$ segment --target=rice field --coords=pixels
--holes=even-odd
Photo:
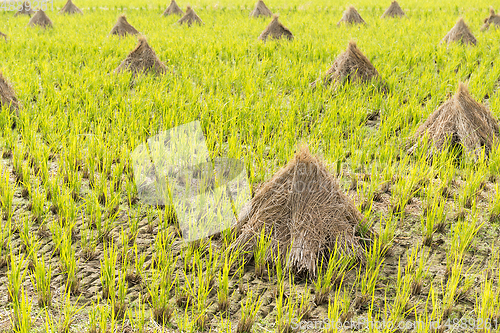
[[[0,39],[1,73],[11,85],[19,102],[19,118],[4,104],[0,112],[0,332],[345,332],[495,332],[500,324],[500,254],[498,244],[500,228],[500,149],[497,140],[489,153],[460,154],[451,145],[428,159],[429,142],[410,154],[407,148],[418,127],[465,83],[472,97],[489,109],[497,121],[500,116],[500,29],[480,30],[492,4],[485,1],[400,1],[405,18],[381,19],[390,1],[360,0],[353,3],[287,0],[266,1],[266,5],[293,34],[293,40],[257,40],[272,18],[249,18],[255,1],[201,0],[177,2],[183,10],[190,4],[205,24],[188,26],[176,24],[178,16],[161,17],[169,1],[119,0],[107,3],[93,0],[74,1],[85,15],[59,15],[66,1],[51,0],[45,12],[54,25],[50,28],[28,27],[29,17],[2,8],[0,30],[8,39]],[[287,269],[286,262],[265,260],[272,240],[262,232],[250,257],[231,247],[238,234],[236,228],[199,241],[185,242],[173,206],[150,206],[139,197],[131,155],[134,149],[159,132],[199,120],[211,158],[229,158],[243,161],[253,195],[306,144],[313,155],[319,157],[376,235],[368,242],[361,263],[334,250],[314,276],[303,276]],[[384,82],[385,90],[373,82],[311,87],[327,71],[352,40],[371,62]],[[121,13],[145,38],[167,69],[162,76],[114,71],[139,42],[137,36],[117,37],[109,34]],[[440,42],[461,16],[477,40],[476,46]],[[353,4],[367,25],[337,25],[346,7]]]

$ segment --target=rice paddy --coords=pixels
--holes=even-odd
[[[488,121],[466,123],[490,125],[500,117],[500,90],[499,31],[496,26],[487,1],[399,2],[405,17],[380,18],[392,2],[361,0],[351,4],[324,1],[263,1],[294,38],[258,40],[273,16],[249,17],[257,1],[176,1],[185,13],[188,4],[200,18],[201,24],[179,24],[180,15],[163,15],[170,1],[118,0],[109,5],[95,0],[74,0],[84,15],[58,14],[67,1],[52,0],[44,11],[53,27],[30,26],[32,17],[1,7],[0,71],[17,99],[5,99],[6,86],[1,81],[0,144],[0,332],[370,332],[497,332],[500,319],[500,254],[498,244],[500,225],[500,156],[497,123],[487,129],[495,134],[483,140],[473,125],[458,129],[458,120],[447,133],[461,133],[435,145],[436,133],[422,134],[418,129],[438,109],[468,108],[458,96],[465,91],[488,110]],[[310,272],[297,272],[289,267],[290,249],[275,243],[274,230],[258,229],[251,250],[236,246],[242,231],[237,227],[191,243],[185,241],[173,206],[153,206],[141,200],[134,177],[132,151],[157,133],[199,120],[211,159],[228,158],[243,161],[255,201],[273,178],[306,146],[343,192],[342,208],[351,207],[362,222],[349,229],[362,248],[354,255],[330,238]],[[333,84],[310,84],[324,81],[336,59],[353,44],[372,64],[378,79],[352,80],[340,74]],[[128,56],[135,48],[155,51],[159,72],[116,70]],[[462,17],[476,43],[440,43]],[[122,14],[138,33],[119,36],[110,33]],[[366,24],[337,24],[350,4]],[[258,214],[265,226],[292,222],[295,215],[282,213],[283,219],[269,221],[269,214]],[[294,196],[287,193],[269,194],[271,199]],[[304,211],[313,216],[315,211],[304,204]],[[309,229],[319,225],[308,219]]]

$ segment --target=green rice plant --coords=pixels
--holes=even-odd
[[[314,283],[315,293],[315,302],[317,305],[324,304],[327,300],[329,294],[334,286],[338,284],[342,281],[345,274],[352,266],[354,262],[353,258],[347,255],[343,255],[339,248],[336,242],[334,249],[330,251],[326,270],[324,266],[324,258],[317,263],[318,270],[316,279]]]
[[[85,305],[78,307],[77,305],[80,295],[73,305],[70,298],[72,293],[68,291],[64,295],[64,302],[60,311],[61,315],[57,327],[57,332],[64,333],[69,333],[71,326],[79,312],[83,309]]]
[[[213,246],[210,239],[208,246],[208,250],[205,256],[205,265],[204,263],[206,281],[206,285],[212,288],[217,278],[217,272],[220,270],[222,254],[218,251],[218,249]]]
[[[487,274],[483,274],[483,279],[481,285],[480,293],[476,294],[475,307],[474,311],[479,324],[478,331],[487,332],[487,323],[491,323],[496,313],[497,294],[493,286],[494,282],[485,275]]]
[[[340,287],[335,293],[333,301],[328,299],[328,308],[327,313],[328,323],[325,328],[325,332],[330,333],[338,332],[338,327],[337,323],[339,323],[341,319],[341,308],[342,302],[340,298]]]
[[[32,225],[32,221],[26,214],[23,219],[21,225],[18,230],[23,245],[26,250],[28,251],[33,248],[34,244],[35,242],[36,244],[36,238],[32,237],[31,229]]]
[[[224,257],[224,262],[221,269],[219,270],[218,279],[218,287],[217,291],[218,305],[218,309],[221,313],[225,313],[229,309],[230,301],[231,297],[229,288],[230,272],[233,262],[235,259],[234,255],[226,253]]]
[[[146,305],[143,301],[142,303],[142,297],[140,293],[139,295],[138,302],[138,306],[133,309],[135,310],[129,309],[127,312],[127,317],[134,331],[134,332],[141,333],[145,333],[146,331],[146,324],[147,326],[146,317]]]
[[[127,272],[127,280],[128,282],[133,284],[137,284],[143,281],[144,281],[144,265],[146,258],[146,254],[142,251],[139,255],[139,250],[137,244],[134,243],[134,269]]]
[[[12,233],[12,230],[10,226],[12,222],[7,222],[4,227],[1,222],[0,222],[0,269],[7,265],[9,260],[8,255],[8,248],[9,246]]]
[[[85,261],[93,260],[97,255],[96,246],[97,248],[97,233],[90,228],[86,227],[80,230],[81,235],[80,240],[80,246],[81,250],[80,255]]]
[[[296,318],[299,320],[305,319],[306,320],[310,318],[311,316],[312,309],[311,298],[311,292],[309,287],[308,289],[307,280],[302,293],[299,300],[297,301],[298,305],[296,311]]]
[[[59,254],[61,249],[61,245],[63,242],[63,238],[67,236],[65,235],[66,229],[56,220],[52,220],[52,221],[49,226],[49,228],[53,244],[54,244],[54,251],[53,249],[54,254]]]
[[[35,261],[34,264],[34,278],[32,274],[30,277],[37,293],[38,297],[38,307],[50,307],[52,302],[51,280],[52,278],[52,265],[46,265],[43,254],[40,260],[37,256],[34,256]]]
[[[126,277],[127,271],[127,265],[125,261],[118,275],[117,284],[117,290],[116,297],[113,303],[113,310],[115,318],[121,319],[125,316],[127,308],[126,297],[127,295],[128,285]]]
[[[16,178],[16,182],[19,184],[23,182],[23,163],[25,152],[24,147],[22,144],[18,144],[14,146],[12,157],[13,171],[14,175]]]
[[[17,258],[11,250],[10,256],[10,260],[9,271],[7,275],[8,283],[7,290],[8,288],[8,302],[13,302],[11,303],[16,304],[20,302],[20,296],[22,283],[27,272],[26,261],[27,261],[25,256],[21,254]]]
[[[470,267],[464,274],[463,267],[463,258],[456,258],[453,265],[450,270],[446,283],[446,284],[443,288],[443,315],[442,313],[443,321],[447,319],[451,313],[454,306],[458,298],[462,298],[465,293],[467,293],[471,286],[471,280],[464,277],[470,272]],[[458,286],[463,283],[462,287]]]
[[[174,277],[174,271],[176,267],[178,258],[179,257],[174,255],[173,250],[172,243],[174,239],[173,235],[167,230],[159,232],[155,240],[155,248],[153,260],[153,267],[161,267],[165,268],[163,272],[165,278],[168,284],[170,284]],[[191,250],[186,249],[190,254]],[[186,260],[185,258],[184,264],[186,264]],[[189,260],[192,261],[192,258]]]
[[[129,238],[122,225],[121,227],[120,236],[120,240],[121,248],[119,254],[119,259],[123,266],[123,263],[128,262],[129,256],[130,245],[129,244]]]
[[[189,315],[188,310],[190,303],[189,305],[189,300],[188,300],[184,308],[184,312],[181,318],[177,322],[177,324],[179,331],[188,333],[192,333],[197,332],[196,324],[195,321],[192,321]]]
[[[489,207],[489,219],[490,223],[496,223],[500,222],[500,187],[497,183],[495,186],[495,195],[491,197]]]
[[[195,289],[194,284],[195,282],[193,278],[194,274],[190,275],[185,271],[181,271],[184,276],[184,280],[185,281],[181,282],[177,275],[175,287],[176,304],[180,307],[186,307],[187,304],[194,303],[193,299],[195,298]]]
[[[156,213],[156,210],[152,209],[154,208],[150,208],[146,210],[146,215],[148,226],[148,232],[152,232],[154,228],[154,224],[155,218],[157,216],[159,219],[161,215],[161,214],[156,215]]]
[[[209,295],[212,289],[212,287],[209,279],[207,279],[208,271],[204,269],[201,263],[201,259],[195,255],[196,275],[197,285],[195,301],[196,306],[193,310],[193,318],[195,318],[196,324],[199,329],[203,331],[207,327],[208,323],[208,317],[205,313],[211,304],[209,301]],[[198,251],[195,253],[199,253]]]
[[[13,304],[13,308],[11,320],[12,325],[14,333],[30,333],[33,324],[31,316],[32,306],[24,289],[24,287],[21,287],[18,298],[14,300]]]
[[[117,252],[112,242],[107,245],[104,242],[103,247],[103,260],[101,260],[101,274],[100,278],[102,286],[102,297],[105,299],[114,299],[116,295],[116,284],[115,277],[116,279],[117,256]]]
[[[102,324],[101,312],[99,304],[99,299],[97,299],[97,303],[92,302],[92,304],[90,307],[88,314],[88,332],[91,333],[96,333],[105,332],[106,330],[106,318],[104,318],[104,326],[100,325]]]
[[[129,228],[128,231],[128,238],[127,240],[129,245],[132,246],[135,242],[138,234],[139,226],[139,219],[137,218],[131,218],[129,214],[128,223]]]
[[[350,292],[346,289],[344,288],[342,295],[339,299],[339,297],[335,296],[335,300],[338,300],[340,301],[340,317],[339,319],[341,323],[344,323],[350,321],[353,315],[353,313],[351,310],[351,297]]]
[[[79,261],[76,260],[75,251],[72,245],[71,236],[71,231],[72,226],[68,226],[70,227],[64,229],[63,234],[61,241],[59,254],[60,260],[60,269],[66,278],[65,291],[69,292],[73,295],[78,294],[79,288],[79,279],[77,276]]]
[[[429,268],[425,269],[425,264],[428,259],[428,252],[418,246],[417,246],[406,252],[407,263],[405,269],[405,276],[411,276],[412,283],[411,287],[411,291],[412,295],[416,295],[420,294],[423,285],[423,281],[427,278]]]
[[[300,321],[303,318],[294,318],[297,312],[298,308],[298,301],[295,297],[296,293],[296,286],[294,282],[293,275],[290,274],[288,283],[289,289],[289,294],[287,298],[285,295],[284,285],[279,286],[278,295],[276,302],[276,327],[279,332],[292,332],[296,320]],[[286,297],[286,300],[283,299]]]
[[[269,246],[271,245],[271,235],[272,231],[266,234],[266,229],[262,228],[257,245],[254,250],[255,273],[257,277],[263,277],[266,273],[266,266],[267,260],[266,256],[268,255]]]
[[[413,284],[412,276],[408,274],[404,274],[404,271],[401,264],[401,260],[399,260],[398,263],[397,279],[396,284],[396,294],[392,303],[389,319],[392,323],[397,323],[403,320],[407,314],[412,310],[408,308],[409,306],[410,299],[412,295],[412,282]]]
[[[33,221],[37,223],[41,223],[44,219],[45,211],[46,197],[37,183],[32,189],[30,193],[30,201],[29,208],[31,211],[33,217]]]
[[[394,215],[390,215],[388,220],[381,216],[380,219],[381,230],[378,236],[378,240],[380,243],[381,251],[384,256],[389,250],[394,240],[395,232],[397,228],[398,222]],[[385,222],[382,228],[382,220],[386,221]]]
[[[462,191],[459,197],[459,206],[467,208],[471,208],[473,203],[476,199],[477,195],[483,188],[487,173],[486,167],[487,167],[485,163],[478,163],[473,167],[469,169],[466,177],[466,181],[463,186]]]
[[[125,185],[126,194],[127,198],[127,202],[130,208],[131,207],[137,202],[137,197],[138,195],[134,180],[128,180]]]
[[[393,184],[391,192],[391,213],[398,215],[404,215],[405,209],[415,195],[419,194],[421,190],[421,185],[429,176],[430,171],[425,169],[417,168],[411,168],[407,175],[405,169],[401,169],[398,181]],[[400,161],[400,165],[408,164],[407,157],[404,160]],[[422,163],[421,160],[415,163]]]
[[[218,332],[225,333],[232,333],[233,331],[231,321],[223,316],[221,316],[218,322],[217,329]]]
[[[476,207],[474,204],[473,208],[472,213],[470,218],[466,220],[459,220],[453,225],[451,229],[452,233],[450,250],[447,256],[447,269],[455,257],[461,257],[470,247],[475,237],[481,228],[484,222],[479,224]]]
[[[355,307],[361,307],[367,304],[368,301],[372,298],[371,295],[373,295],[375,291],[376,283],[384,260],[382,257],[382,253],[380,245],[377,238],[373,243],[373,244],[368,250],[366,256],[366,263],[364,273],[358,272],[363,275],[360,278],[360,290],[361,294],[356,300]]]
[[[241,316],[238,323],[236,330],[237,333],[248,333],[252,332],[252,328],[255,322],[256,316],[260,308],[262,301],[260,296],[256,299],[254,299],[253,292],[252,290],[249,290],[245,300],[242,305],[241,310]]]
[[[0,176],[0,201],[1,207],[3,214],[3,219],[4,219],[10,222],[12,220],[13,212],[13,201],[14,193],[16,190],[16,186],[11,187],[9,183],[9,173],[2,173]]]
[[[163,271],[165,269],[160,267],[158,268],[154,268],[152,272],[152,278],[147,287],[150,301],[150,306],[152,313],[152,317],[158,324],[163,325],[169,324],[172,318],[173,310],[172,306],[169,304],[170,296],[170,291],[177,282],[177,276],[173,281],[169,282],[164,277],[165,275]],[[185,302],[189,303],[189,297]]]

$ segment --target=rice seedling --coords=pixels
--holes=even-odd
[[[443,288],[443,311],[442,316],[445,321],[450,315],[457,300],[467,293],[471,286],[472,281],[470,279],[466,279],[465,276],[470,271],[463,272],[463,259],[459,258],[456,258],[447,279],[446,284]],[[459,287],[460,283],[463,286]]]
[[[405,269],[405,276],[411,276],[411,294],[416,295],[420,294],[423,286],[424,281],[427,277],[429,268],[426,269],[425,265],[428,259],[428,253],[423,249],[418,246],[413,248],[407,253],[406,257],[407,261]]]
[[[298,320],[304,319],[306,320],[310,318],[312,309],[310,288],[308,288],[307,281],[304,287],[304,288],[304,289],[297,303],[299,303],[298,304],[295,315]]]
[[[35,184],[30,192],[30,200],[29,209],[31,212],[33,217],[33,221],[39,224],[44,220],[45,210],[46,199],[46,195],[42,191],[39,184]]]
[[[72,245],[71,231],[72,225],[63,230],[61,241],[59,249],[60,265],[60,269],[66,278],[65,291],[75,295],[79,292],[79,279],[77,275],[79,261],[76,260],[75,251]]]
[[[333,302],[332,300],[328,300],[328,310],[327,314],[328,322],[325,328],[325,332],[330,333],[338,332],[338,324],[341,318],[341,303],[339,299],[340,293],[340,288],[336,291]]]
[[[330,254],[327,263],[326,268],[323,267],[325,260],[318,263],[318,272],[316,280],[314,283],[315,293],[315,303],[319,305],[324,303],[328,300],[328,296],[334,285],[338,284],[342,280],[344,275],[352,262],[352,259],[341,254],[337,249],[337,244],[334,249]]]
[[[72,279],[80,281],[81,302],[89,304],[89,332],[127,330],[128,321],[137,318],[139,332],[144,324],[153,328],[170,312],[168,329],[191,332],[204,328],[219,332],[233,330],[249,311],[233,311],[241,296],[245,308],[249,294],[276,292],[262,297],[262,311],[257,311],[253,330],[275,331],[273,304],[284,290],[280,303],[283,328],[290,322],[290,308],[296,318],[307,318],[307,312],[342,320],[412,320],[423,322],[415,331],[433,331],[433,322],[462,317],[494,321],[499,314],[496,250],[496,236],[500,211],[498,189],[499,147],[485,139],[469,152],[476,129],[458,133],[458,125],[449,128],[456,135],[440,147],[437,132],[424,134],[418,129],[465,83],[472,98],[489,109],[496,123],[500,108],[497,80],[500,74],[496,45],[498,30],[479,31],[472,23],[484,20],[489,4],[483,0],[430,3],[411,1],[403,6],[407,18],[380,19],[386,7],[369,0],[362,0],[355,6],[367,24],[358,28],[339,27],[331,39],[331,17],[341,17],[343,10],[323,0],[305,4],[297,0],[269,2],[269,10],[281,12],[280,20],[294,33],[294,41],[256,41],[265,25],[247,17],[252,8],[240,1],[201,1],[193,7],[206,25],[179,28],[172,17],[159,17],[165,8],[138,0],[119,1],[104,5],[92,0],[81,1],[85,15],[74,17],[46,14],[54,20],[54,30],[25,32],[26,22],[7,10],[1,12],[8,43],[0,43],[2,61],[1,93],[8,80],[16,97],[15,104],[0,103],[0,207],[3,218],[0,227],[0,271],[7,270],[0,292],[21,302],[21,287],[29,274],[35,295],[25,286],[28,298],[33,297],[32,330],[58,331],[58,320],[64,320],[63,305],[55,308],[60,290],[52,291],[52,308],[41,298],[50,299],[50,285],[69,287]],[[132,151],[153,136],[198,118],[210,158],[242,159],[254,199],[278,171],[289,162],[302,142],[323,159],[327,172],[334,176],[363,221],[353,234],[367,250],[365,265],[335,257],[317,261],[320,273],[306,282],[296,279],[287,259],[266,243],[259,228],[249,253],[226,254],[241,234],[239,226],[183,248],[181,226],[172,207],[151,207],[144,201],[158,177],[145,184],[135,183]],[[161,76],[110,74],[136,43],[131,39],[106,36],[119,11],[127,13],[132,24],[143,32],[168,71]],[[351,38],[385,81],[387,90],[380,91],[378,84],[347,81],[335,86],[310,88],[345,48]],[[459,15],[464,16],[477,40],[476,46],[438,44]],[[369,228],[377,222],[378,238],[368,240]],[[101,283],[106,301],[91,307],[91,301],[99,298]],[[136,293],[143,293],[148,299],[134,309]],[[218,307],[222,312],[208,325],[206,318]],[[305,216],[293,207],[292,221],[298,222]],[[154,306],[147,288],[158,290]],[[410,152],[415,136],[422,142]],[[465,117],[450,117],[452,125]],[[377,326],[367,331],[390,331]],[[126,303],[127,320],[120,309]],[[253,256],[254,261],[244,261],[244,255]],[[176,35],[175,39],[164,39],[162,35]],[[102,255],[100,268],[94,260]],[[296,229],[290,228],[290,243]],[[56,276],[58,266],[63,274]]]
[[[33,325],[33,322],[31,317],[32,305],[23,287],[20,288],[19,294],[13,302],[13,310],[11,320],[12,325],[14,332],[19,333],[26,333],[30,332]]]
[[[94,259],[97,255],[96,247],[97,245],[97,239],[96,233],[90,228],[86,227],[80,231],[81,236],[80,239],[81,257],[86,261]]]
[[[496,223],[500,222],[500,189],[499,184],[495,185],[495,195],[491,198],[489,208],[489,219],[490,223]]]
[[[146,327],[147,323],[146,318],[146,304],[142,301],[142,297],[139,293],[138,304],[138,306],[134,308],[134,310],[133,311],[130,307],[127,312],[127,317],[131,324],[136,333],[142,333],[146,332]]]
[[[3,214],[3,219],[10,222],[12,220],[13,212],[13,200],[14,192],[16,191],[16,187],[11,187],[9,183],[9,177],[8,173],[2,173],[0,176],[0,201],[1,207]]]
[[[151,281],[147,287],[150,301],[150,306],[152,313],[152,317],[158,324],[163,325],[170,323],[174,308],[169,304],[170,298],[170,292],[177,282],[177,277],[172,281],[168,281],[165,278],[164,268],[155,268],[152,272],[152,276]],[[186,302],[189,303],[189,297]]]
[[[64,293],[64,301],[62,305],[61,313],[62,315],[57,325],[57,332],[64,333],[69,333],[72,324],[73,324],[75,316],[81,311],[84,306],[78,307],[76,304],[79,298],[76,300],[75,304],[72,303],[70,298],[72,293],[69,291]]]
[[[255,299],[252,290],[250,290],[247,295],[245,300],[242,305],[241,312],[241,317],[239,320],[236,330],[237,333],[247,333],[251,332],[256,318],[257,312],[259,311],[262,301],[260,296]]]
[[[8,287],[7,285],[8,293],[8,301],[14,304],[18,304],[20,302],[20,298],[22,283],[27,273],[27,269],[26,264],[27,264],[27,260],[25,256],[21,254],[17,258],[11,250],[10,257],[8,277]]]
[[[355,302],[355,307],[357,308],[365,306],[370,300],[375,291],[377,281],[384,259],[380,256],[382,256],[382,252],[378,240],[375,240],[372,246],[368,250],[366,258],[367,260],[364,272],[359,271],[358,276],[360,280],[360,294],[357,298]]]
[[[104,244],[103,249],[103,260],[101,260],[101,276],[100,278],[102,286],[102,295],[103,299],[114,299],[116,295],[116,281],[117,253],[116,249],[112,242],[108,245]]]
[[[257,277],[262,277],[266,275],[266,262],[267,264],[266,256],[268,252],[271,241],[271,233],[272,231],[267,234],[265,228],[263,228],[260,233],[259,240],[255,249],[254,250],[255,273]]]
[[[30,277],[37,293],[38,297],[38,306],[43,307],[50,307],[52,302],[51,279],[52,281],[52,266],[45,263],[45,259],[43,254],[39,260],[37,256],[34,256],[34,278],[32,274]]]
[[[225,313],[229,308],[231,296],[229,286],[229,282],[231,278],[230,275],[231,268],[235,260],[235,255],[226,253],[224,256],[224,261],[222,265],[222,269],[218,272],[218,286],[217,293],[218,305],[218,309],[221,313]]]

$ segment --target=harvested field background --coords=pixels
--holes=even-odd
[[[478,321],[495,323],[500,317],[500,253],[497,246],[500,233],[500,151],[497,143],[487,158],[461,155],[449,148],[429,162],[425,144],[410,156],[407,152],[408,142],[420,124],[456,92],[459,82],[465,82],[472,97],[489,108],[497,121],[500,116],[499,29],[480,30],[492,4],[486,1],[400,2],[406,18],[380,19],[390,2],[366,0],[353,3],[367,25],[336,26],[349,3],[332,6],[329,1],[264,1],[294,35],[293,41],[257,40],[272,18],[249,18],[256,1],[212,1],[176,2],[184,10],[189,3],[205,24],[188,27],[176,24],[178,16],[161,16],[170,1],[119,0],[104,6],[101,1],[85,0],[73,1],[85,15],[58,15],[66,1],[54,1],[54,9],[45,11],[54,27],[46,29],[28,27],[29,16],[0,11],[0,31],[8,37],[0,40],[1,72],[14,89],[20,106],[15,128],[9,107],[0,110],[0,198],[3,218],[0,223],[0,332],[11,332],[15,308],[7,290],[13,269],[11,261],[25,258],[22,295],[31,303],[31,332],[61,331],[84,332],[124,331],[141,326],[132,322],[144,314],[146,332],[235,331],[245,314],[245,301],[257,306],[252,332],[285,331],[311,288],[309,322],[341,319],[427,323],[413,331],[428,332],[433,321],[446,325],[468,320],[464,327],[439,326],[444,331],[477,331]],[[219,311],[218,299],[224,263],[224,241],[185,245],[179,235],[174,213],[168,208],[155,209],[137,200],[130,158],[132,149],[162,130],[200,119],[211,155],[244,160],[254,192],[290,161],[300,145],[306,143],[312,154],[319,156],[378,235],[368,255],[368,263],[340,271],[321,303],[314,282],[300,277],[280,282],[275,266],[266,267],[268,275],[256,276],[256,262],[250,261],[228,281],[230,299],[227,312]],[[382,91],[373,83],[310,87],[310,83],[322,77],[352,39],[377,70],[388,88]],[[145,38],[168,70],[160,76],[113,72],[137,44],[137,36],[107,36],[121,13]],[[103,295],[104,266],[112,243],[117,255],[113,282],[127,286],[123,313]],[[164,310],[173,311],[170,322],[161,326],[151,298],[158,276],[163,273],[178,281],[172,282]],[[52,270],[51,307],[40,307],[33,254]],[[462,16],[477,40],[477,46],[439,43]],[[64,299],[71,262],[76,276],[69,302]],[[92,331],[93,315],[103,321]],[[363,326],[363,331],[394,331]]]

